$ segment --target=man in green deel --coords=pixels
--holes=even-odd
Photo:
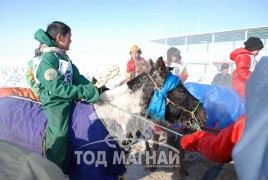
[[[66,152],[68,141],[68,130],[72,107],[76,101],[84,100],[91,103],[96,102],[99,98],[99,93],[97,88],[88,80],[84,76],[80,74],[78,68],[73,64],[66,53],[69,49],[71,41],[71,30],[69,26],[59,21],[55,21],[48,26],[46,32],[40,28],[34,35],[35,39],[39,41],[42,45],[40,49],[42,52],[41,61],[34,63],[33,71],[40,94],[40,101],[42,102],[44,111],[48,122],[48,126],[46,136],[46,149],[45,153],[47,158],[58,165],[59,167],[63,168],[63,164],[66,157]]]

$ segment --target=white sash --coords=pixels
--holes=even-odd
[[[64,59],[59,59],[58,55],[55,53],[54,53],[57,58],[58,58],[59,62],[59,66],[58,70],[64,77],[64,81],[69,84],[72,84],[73,74],[72,68],[72,64],[69,58],[66,59],[69,61],[62,60]],[[37,70],[40,64],[42,57],[42,56],[38,57],[35,57],[33,60],[33,74],[35,78],[36,82],[36,83],[40,83],[36,77]]]
[[[251,61],[250,68],[249,66],[249,71],[253,72],[257,63],[257,61],[253,55],[243,54],[241,54],[237,56],[234,61],[236,61],[238,57],[242,56],[240,55],[245,55],[250,57]]]
[[[58,69],[60,73],[64,76],[64,81],[69,84],[72,84],[73,74],[72,70],[72,66],[71,62],[69,58],[65,58],[69,61],[66,61],[62,59],[60,59],[58,58],[59,62],[59,67]],[[55,52],[56,57],[59,57],[57,55]]]

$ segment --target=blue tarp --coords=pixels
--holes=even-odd
[[[219,129],[222,129],[235,122],[241,115],[245,113],[245,101],[233,90],[229,88],[221,87],[220,86],[203,84],[186,82],[185,81],[184,85],[189,92],[198,99],[203,105],[207,113],[207,121],[205,125],[206,126],[215,128],[218,122]]]
[[[124,151],[111,137],[109,143],[105,142],[104,140],[107,136],[109,134],[96,113],[93,105],[86,103],[77,103],[73,111],[72,119],[70,123],[70,139],[68,149],[66,165],[67,173],[70,177],[70,179],[80,180],[81,179],[118,179],[118,176],[123,174],[126,170],[125,165],[121,163],[114,164],[113,160],[114,152],[118,154]],[[32,101],[10,97],[4,97],[0,99],[0,139],[10,141],[24,146],[40,154],[41,154],[41,146],[42,134],[44,131],[47,121],[44,114],[43,109],[41,104]],[[96,167],[96,163],[89,163],[90,159],[83,161],[83,155],[89,152],[96,155],[96,160],[100,151],[105,154],[107,165],[99,164]],[[80,164],[78,164],[77,156],[76,152],[82,153],[80,157],[81,159]],[[92,158],[88,154],[87,158]]]

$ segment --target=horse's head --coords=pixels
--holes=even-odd
[[[191,122],[192,125],[196,119],[200,126],[203,126],[206,120],[206,112],[201,103],[185,88],[181,82],[179,82],[178,86],[174,89],[168,93],[168,98],[171,102],[166,105],[165,119],[171,123],[188,124]],[[147,109],[154,94],[156,87],[162,87],[164,84],[169,73],[169,71],[164,63],[162,56],[154,63],[150,60],[151,69],[149,74],[142,74],[127,83],[129,87],[133,92],[141,88],[143,93],[142,100],[140,104],[142,107],[142,114],[145,115]],[[194,114],[193,116],[192,111]]]
[[[166,66],[161,56],[155,63],[151,60],[149,60],[150,69],[149,73],[143,73],[134,78],[123,85],[119,87],[109,91],[102,93],[101,99],[109,102],[114,103],[119,106],[130,112],[142,115],[146,115],[147,110],[152,99],[155,91],[158,88],[162,88],[169,74],[169,71]],[[179,84],[172,90],[168,92],[168,98],[170,101],[166,106],[165,116],[165,120],[171,123],[189,124],[189,122],[194,123],[198,122],[200,126],[204,125],[206,118],[206,112],[199,100],[189,93],[189,92],[180,81]]]

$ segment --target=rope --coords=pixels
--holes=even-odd
[[[170,103],[176,107],[184,111],[188,112],[191,116],[193,118],[195,118],[195,115],[193,111],[190,111],[179,106],[172,101],[168,98],[167,98],[169,103]]]
[[[148,119],[136,114],[134,114],[123,109],[117,106],[103,100],[99,100],[102,101],[104,103],[109,105],[115,108],[119,109],[119,110],[124,112],[130,114],[130,115],[135,117],[148,123],[150,123],[159,127],[163,129],[165,129],[165,130],[180,136],[182,136],[184,135],[172,130],[160,125],[153,122],[149,120]]]
[[[194,114],[198,108],[200,104],[200,101],[198,101],[198,103],[194,110],[193,109]]]
[[[193,119],[194,117],[195,119],[195,113],[199,106],[200,102],[198,102],[198,103],[194,110],[192,111],[190,111],[179,106],[172,101],[168,98],[166,98],[166,105],[169,103],[173,104],[174,106],[184,111],[189,113]],[[161,92],[160,88],[159,88],[155,82],[149,74],[147,74],[150,79],[153,83],[155,87],[154,86],[154,90],[157,90]]]
[[[200,101],[198,101],[198,103],[194,109],[193,111],[190,111],[186,109],[179,106],[172,101],[168,98],[166,98],[166,105],[170,103],[176,107],[184,111],[189,113],[192,116],[190,117],[196,119],[195,114],[195,113],[197,110],[200,104]],[[150,79],[153,83],[155,87],[154,86],[154,90],[157,90],[161,92],[160,88],[157,85],[153,79],[149,74],[147,74]],[[197,131],[200,131],[201,130],[200,126],[196,123],[194,123],[194,126]],[[191,122],[190,121],[190,126],[193,126]]]
[[[44,131],[42,135],[41,147],[42,153],[42,155],[45,159],[46,157],[46,135],[48,127],[48,124],[46,124]]]
[[[200,126],[196,123],[194,123],[194,126],[198,132],[199,131],[201,130]]]

